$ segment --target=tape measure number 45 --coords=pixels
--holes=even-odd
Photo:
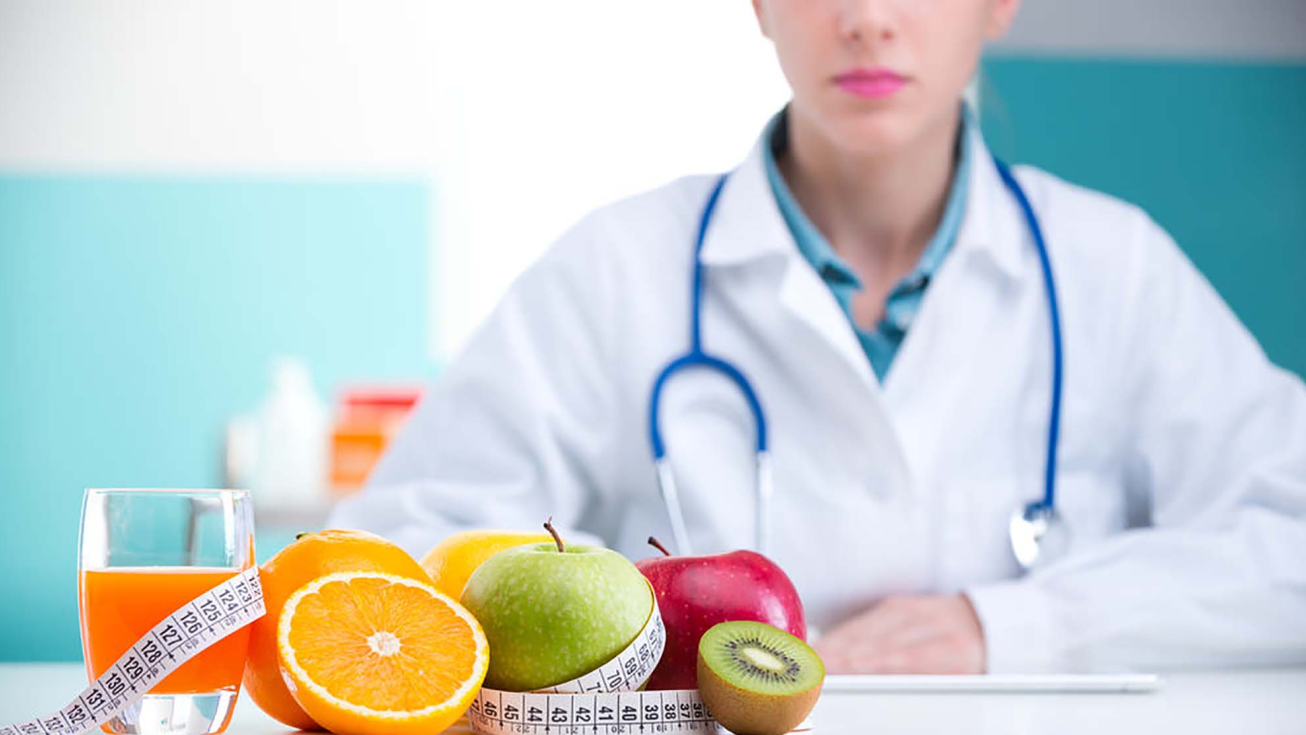
[[[613,659],[590,673],[540,692],[511,692],[482,688],[466,715],[473,730],[484,735],[623,735],[693,733],[714,733],[719,730],[696,690],[639,691],[651,675],[666,646],[666,631],[655,598],[649,619],[632,642]],[[221,583],[179,608],[149,631],[74,700],[54,714],[0,727],[0,735],[83,735],[115,717],[174,670],[210,646],[266,614],[257,568],[252,568]]]
[[[654,596],[652,609],[648,620],[631,643],[611,660],[593,671],[540,692],[512,692],[483,688],[469,708],[468,717],[473,730],[484,735],[604,735],[664,733],[715,733],[717,728],[697,690],[637,691],[648,681],[666,646],[666,630]]]

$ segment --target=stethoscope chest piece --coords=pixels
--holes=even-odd
[[[1056,508],[1035,500],[1015,510],[1010,520],[1009,527],[1011,546],[1018,563],[1026,572],[1040,565],[1061,557],[1069,548],[1069,531]]]

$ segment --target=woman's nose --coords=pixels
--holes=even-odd
[[[841,0],[839,16],[840,36],[852,42],[864,44],[873,44],[890,41],[896,36],[898,15],[896,7],[901,0]]]

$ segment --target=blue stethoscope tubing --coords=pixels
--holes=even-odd
[[[742,371],[726,359],[710,354],[703,349],[701,328],[703,279],[702,248],[713,213],[729,173],[720,176],[710,194],[701,215],[694,252],[691,293],[689,348],[685,353],[674,358],[658,373],[651,390],[648,419],[650,443],[660,491],[667,511],[677,552],[682,555],[693,554],[675,480],[659,425],[659,410],[662,393],[668,381],[683,370],[702,369],[717,372],[733,382],[745,398],[756,427],[756,473],[755,539],[757,551],[766,554],[770,547],[770,510],[773,494],[772,472],[768,449],[766,416],[756,392]],[[993,161],[1001,179],[1018,204],[1038,254],[1047,298],[1052,348],[1052,383],[1048,425],[1043,497],[1026,505],[1022,510],[1026,517],[1047,519],[1055,516],[1055,483],[1062,395],[1063,351],[1059,308],[1054,277],[1041,226],[1023,189],[1007,165],[994,156]]]

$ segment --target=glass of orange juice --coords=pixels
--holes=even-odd
[[[79,548],[79,604],[83,651],[89,676],[93,681],[106,673],[119,657],[159,622],[204,592],[254,565],[253,519],[249,493],[239,490],[181,490],[87,489],[83,502]],[[224,731],[233,711],[247,656],[249,631],[243,627],[185,662],[103,727],[104,732],[126,735],[204,735]]]

